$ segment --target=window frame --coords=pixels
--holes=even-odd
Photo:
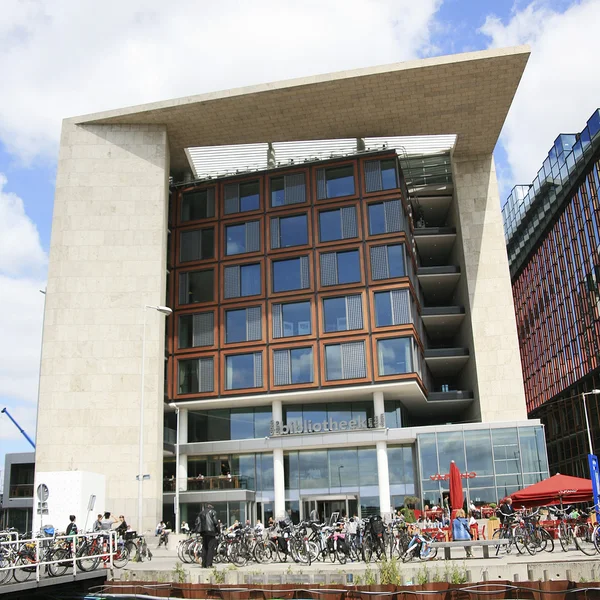
[[[313,353],[313,382],[301,384],[275,385],[274,380],[274,368],[270,368],[270,378],[269,385],[271,390],[283,390],[304,389],[315,388],[319,387],[320,372],[318,356],[317,342],[313,340],[312,341],[307,339],[308,336],[302,336],[300,339],[306,340],[307,344],[291,344],[287,343],[283,344],[271,345],[269,349],[269,356],[270,364],[274,365],[274,352],[278,350],[296,350],[300,349],[311,348]],[[292,338],[281,338],[287,340]]]
[[[289,342],[302,342],[316,339],[317,335],[317,328],[316,319],[317,312],[314,294],[309,295],[299,295],[294,298],[284,298],[269,299],[267,303],[268,316],[267,320],[268,334],[268,340],[269,344],[286,344]],[[294,336],[275,338],[273,335],[273,304],[292,304],[302,302],[310,302],[311,326],[311,335]]]
[[[220,245],[219,234],[216,225],[212,223],[204,225],[203,220],[195,225],[177,228],[175,238],[175,262],[173,264],[184,269],[188,269],[190,267],[207,265],[218,261]],[[181,251],[181,235],[187,232],[208,229],[213,228],[213,236],[214,250],[212,258],[203,259],[199,259],[191,261],[181,261],[180,257]]]
[[[265,204],[267,214],[271,214],[277,211],[283,211],[296,210],[301,207],[309,207],[312,203],[312,198],[310,180],[310,171],[308,167],[305,168],[291,169],[283,169],[279,171],[272,172],[265,176]],[[279,206],[272,206],[272,196],[271,183],[273,179],[284,177],[287,175],[295,175],[304,173],[305,193],[305,201],[301,203],[290,204],[286,204]]]
[[[365,287],[364,252],[363,253],[364,244],[357,245],[355,243],[350,245],[341,245],[319,249],[317,249],[316,266],[316,273],[317,291],[320,292],[327,293],[331,290],[337,290],[356,287]],[[345,283],[326,286],[321,286],[321,255],[334,252],[339,253],[354,251],[354,250],[358,251],[360,274],[361,276],[360,281],[351,283]]]
[[[182,354],[186,355],[190,353],[195,353],[216,350],[219,345],[219,332],[220,328],[219,313],[215,306],[205,309],[204,306],[200,309],[195,306],[191,307],[187,307],[174,313],[174,327],[173,338],[174,350],[173,354]],[[179,348],[179,318],[183,316],[188,316],[207,312],[212,312],[214,321],[213,344],[210,346],[193,346],[189,348]]]
[[[393,381],[416,380],[426,395],[426,388],[422,379],[416,371],[410,373],[387,375],[380,375],[377,350],[378,348],[377,341],[394,338],[412,338],[416,343],[422,355],[422,363],[425,368],[424,350],[423,345],[416,335],[407,332],[401,333],[397,331],[378,334],[371,335],[371,348],[374,366],[374,381]],[[417,366],[413,364],[413,369]],[[413,356],[410,360],[414,360]]]
[[[370,327],[372,334],[383,333],[392,330],[397,332],[404,331],[410,331],[414,332],[415,337],[420,338],[415,323],[409,324],[378,326],[376,324],[376,317],[375,294],[384,292],[390,292],[396,290],[408,289],[414,307],[417,313],[416,318],[421,318],[421,307],[411,282],[397,283],[383,287],[369,288]]]
[[[359,164],[359,160],[346,160],[338,162],[334,162],[324,165],[322,164],[313,166],[311,170],[311,187],[315,205],[319,205],[336,202],[352,200],[356,200],[360,197],[361,191],[360,181],[358,176]],[[333,198],[318,198],[318,176],[317,174],[320,169],[334,169],[343,167],[352,166],[353,170],[354,184],[354,193],[344,196],[337,196]]]
[[[395,235],[393,239],[383,240],[385,239],[379,239],[375,241],[366,242],[367,261],[366,262],[368,286],[377,286],[384,285],[390,288],[390,283],[404,282],[405,281],[411,283],[410,274],[408,267],[408,260],[412,261],[414,274],[417,275],[417,267],[413,259],[412,251],[408,242],[405,234],[402,232]],[[371,254],[371,248],[376,247],[388,246],[403,245],[405,252],[405,258],[406,262],[405,267],[406,275],[399,277],[391,277],[383,279],[373,279],[372,275]]]
[[[178,190],[177,198],[176,219],[176,225],[183,227],[190,225],[206,224],[216,222],[219,220],[219,207],[220,201],[219,190],[219,186],[214,183],[210,185],[192,185]],[[183,198],[185,194],[190,192],[207,190],[211,188],[214,188],[214,197],[215,205],[214,216],[209,218],[203,219],[188,220],[184,221],[182,218],[183,208]]]
[[[264,343],[259,346],[253,346],[250,352],[243,351],[239,348],[228,348],[221,351],[220,372],[220,394],[223,396],[241,395],[255,393],[266,392],[268,388],[267,369],[267,347]],[[262,379],[263,383],[262,387],[241,388],[230,390],[226,389],[226,379],[227,357],[237,355],[252,354],[256,352],[262,352]]]
[[[319,345],[320,371],[321,387],[338,387],[350,385],[356,383],[372,382],[372,371],[371,344],[369,344],[368,336],[363,335],[361,336],[341,336],[335,339],[325,341]],[[332,381],[328,381],[326,377],[326,362],[325,355],[327,346],[338,345],[347,342],[356,342],[363,341],[365,350],[366,373],[366,377],[362,378],[347,379],[343,379]]]
[[[171,394],[171,398],[186,399],[217,397],[219,394],[219,353],[215,351],[208,352],[196,353],[192,356],[183,355],[174,357],[174,370],[170,388]],[[214,384],[212,392],[204,392],[181,394],[178,393],[179,378],[179,362],[185,360],[192,360],[212,357],[213,361]]]
[[[298,250],[287,251],[289,252],[280,253],[268,257],[268,281],[269,297],[275,297],[277,298],[294,295],[300,296],[315,291],[314,273],[313,269],[312,252],[298,252]],[[278,261],[289,260],[303,257],[308,257],[309,283],[309,287],[292,290],[277,292],[274,291],[274,280],[273,263]]]
[[[242,258],[257,256],[264,256],[264,217],[261,215],[256,215],[255,217],[244,220],[236,219],[231,219],[221,223],[219,229],[219,238],[220,250],[219,259],[225,261],[236,261]],[[250,252],[246,252],[230,255],[226,254],[227,245],[226,234],[227,227],[245,225],[250,222],[258,222],[259,224],[259,250]],[[236,213],[238,216],[240,213]]]
[[[390,197],[379,196],[381,197],[370,198],[365,202],[364,217],[364,223],[365,239],[370,240],[382,240],[390,237],[395,238],[401,234],[407,235],[406,228],[396,232],[388,232],[373,234],[370,233],[370,225],[369,210],[372,205],[381,204],[391,201],[397,201],[400,203],[402,212],[402,219],[404,219],[404,223],[412,234],[412,219],[408,210],[405,202],[401,194],[397,193],[387,195]]]
[[[318,311],[319,315],[318,321],[319,329],[319,337],[327,339],[334,337],[352,337],[368,333],[368,308],[367,303],[366,290],[358,290],[354,287],[337,289],[326,293],[320,294],[318,299],[319,307]],[[349,295],[360,295],[363,314],[363,326],[361,329],[330,332],[325,332],[325,319],[324,300],[348,296]]]
[[[236,255],[237,257],[244,256],[244,260],[229,260],[220,264],[220,280],[223,284],[220,289],[220,304],[240,303],[246,299],[253,303],[256,300],[265,298],[265,260],[262,256],[248,257],[247,259],[245,255]],[[232,298],[225,298],[225,288],[224,284],[225,280],[225,276],[224,272],[226,267],[237,266],[244,267],[242,266],[259,264],[261,269],[261,290],[259,294],[244,296],[240,296]]]
[[[359,201],[345,201],[341,203],[328,202],[321,207],[321,200],[314,210],[314,234],[315,246],[324,248],[352,243],[362,242],[363,238],[363,217]],[[356,213],[357,227],[357,237],[345,238],[324,242],[320,242],[320,213],[342,209],[350,206],[354,207]]]
[[[371,198],[388,195],[392,197],[391,199],[399,195],[403,198],[402,189],[402,182],[400,172],[398,168],[398,157],[396,152],[389,154],[365,156],[360,158],[361,188],[362,197],[366,199]],[[369,192],[366,189],[365,163],[377,160],[380,161],[390,160],[391,159],[396,160],[396,165],[397,187],[388,189]]]
[[[250,217],[257,216],[264,212],[265,186],[265,178],[262,174],[257,176],[245,177],[238,179],[232,179],[221,181],[219,184],[219,197],[223,199],[219,203],[219,221],[244,219],[247,214]],[[242,211],[225,215],[225,186],[232,184],[242,185],[242,184],[255,182],[258,181],[259,189],[259,208],[251,211]],[[252,217],[248,220],[254,220]]]
[[[219,278],[217,265],[214,263],[207,264],[203,263],[198,268],[184,269],[178,269],[176,272],[176,285],[174,290],[175,298],[175,308],[188,309],[196,307],[209,307],[218,304],[219,299],[218,286]],[[201,271],[208,271],[213,270],[213,300],[208,302],[204,302],[180,304],[180,296],[179,292],[180,286],[180,278],[182,274]]]
[[[266,310],[266,301],[246,302],[237,302],[228,304],[220,307],[219,313],[220,323],[220,329],[219,342],[222,349],[228,348],[258,346],[266,344],[266,329],[267,325]],[[261,339],[253,341],[231,342],[226,342],[226,312],[233,310],[240,310],[254,307],[260,307],[261,311]]]
[[[267,244],[266,246],[268,254],[276,254],[290,252],[306,251],[308,249],[312,249],[313,245],[313,226],[312,211],[306,206],[304,210],[288,209],[284,211],[281,211],[276,214],[267,213],[266,218],[267,237],[266,238]],[[301,245],[282,248],[271,248],[271,231],[272,227],[271,222],[272,217],[280,219],[290,217],[300,216],[305,214],[307,221],[307,235],[308,243]],[[294,205],[289,205],[293,207]]]

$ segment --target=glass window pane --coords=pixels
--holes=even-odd
[[[259,191],[259,182],[250,182],[239,184],[240,206],[240,211],[242,212],[255,210],[259,209],[260,204]]]
[[[179,361],[179,384],[178,393],[181,394],[196,393],[199,391],[198,370],[198,359],[193,359],[191,360],[185,360]]]
[[[230,343],[246,341],[247,337],[246,312],[245,308],[240,310],[232,310],[226,311],[225,320],[226,318],[226,343]]]
[[[342,487],[355,486],[359,485],[358,455],[357,448],[351,449],[336,449],[329,450],[329,475],[330,487]]]
[[[344,284],[357,282],[361,282],[361,277],[359,261],[359,253],[357,249],[352,251],[344,252],[338,252],[337,255],[338,277],[338,284]]]
[[[230,421],[231,433],[231,439],[233,440],[254,438],[254,411],[250,408],[244,408],[242,409],[231,409]]]
[[[181,315],[178,320],[179,326],[178,339],[179,349],[187,348],[191,348],[193,345],[193,315]]]
[[[424,480],[429,480],[430,476],[438,474],[438,463],[436,443],[436,438],[435,434],[423,434],[418,436],[418,442],[421,467],[421,473]]]
[[[352,416],[352,410],[350,409],[350,405],[343,403],[332,403],[327,405],[327,413],[328,419],[335,421],[339,424],[340,421],[346,421],[347,423],[354,418],[357,418]]]
[[[202,230],[201,245],[201,258],[205,259],[214,258],[214,228]]]
[[[467,459],[467,471],[474,472],[478,475],[473,481],[474,485],[478,485],[478,479],[482,477],[490,476],[494,475],[490,432],[487,430],[464,431],[465,446]]]
[[[233,255],[246,252],[246,224],[239,224],[226,227],[225,229],[226,245],[226,255]]]
[[[390,159],[388,160],[382,160],[381,163],[382,181],[384,190],[397,188],[396,165],[396,159]]]
[[[281,177],[271,179],[271,204],[273,207],[282,206],[285,204],[284,177]]]
[[[283,248],[308,244],[308,234],[307,215],[303,214],[289,217],[282,217],[279,224],[280,228],[280,247]]]
[[[354,184],[353,167],[350,165],[342,167],[328,169],[326,170],[327,192],[327,198],[333,198],[350,195],[354,194]]]
[[[329,475],[327,451],[303,451],[299,453],[299,471],[300,489],[329,488]]]
[[[273,261],[273,288],[274,292],[291,291],[289,290],[301,289],[301,263],[300,258],[295,258],[287,260]]]
[[[213,300],[213,270],[197,271],[188,273],[188,303],[194,303],[209,302]]]
[[[439,458],[441,473],[445,474],[449,473],[450,463],[453,459],[462,474],[466,471],[464,444],[463,432],[452,432],[438,433],[437,437]]]
[[[386,232],[385,220],[384,205],[383,203],[378,203],[368,205],[369,225],[369,233],[372,235],[382,234]]]
[[[377,327],[388,326],[393,325],[393,320],[391,298],[390,292],[380,292],[375,294],[375,319]]]
[[[361,486],[374,485],[378,485],[378,476],[376,450],[373,448],[358,448],[358,456],[360,484]]]
[[[341,217],[339,208],[338,210],[326,211],[319,212],[319,234],[321,242],[327,242],[342,239]]]
[[[257,295],[261,293],[261,273],[260,264],[255,264],[251,265],[245,265],[241,267],[241,296]]]
[[[194,191],[183,193],[182,204],[182,212],[181,221],[189,221],[210,218],[214,217],[214,203],[209,202],[207,189]]]
[[[378,352],[379,376],[408,373],[412,371],[411,350],[411,338],[392,338],[377,341]]]
[[[395,245],[387,246],[388,253],[389,273],[390,277],[404,277],[406,274],[404,266],[404,250],[403,245]]]
[[[312,331],[311,321],[310,302],[303,302],[284,304],[282,306],[283,337],[289,337],[301,335],[310,335]]]
[[[212,410],[207,412],[207,425],[208,441],[230,440],[230,411],[227,409],[221,409],[219,410]]]
[[[270,408],[265,407],[263,408],[254,408],[254,437],[258,438],[270,436],[270,423],[272,419],[272,412]]]
[[[250,354],[235,355],[227,356],[226,361],[226,377],[227,389],[237,389],[250,388],[254,387],[254,356],[251,352]]]
[[[327,298],[323,300],[324,324],[325,332],[347,331],[347,326],[346,303],[345,297],[339,297],[337,298]]]
[[[330,345],[325,348],[326,370],[326,378],[328,381],[339,380],[343,378],[342,374],[341,353],[341,345]]]
[[[313,367],[312,348],[302,348],[300,349],[292,349],[290,352],[291,357],[292,379],[292,383],[295,384],[312,383],[313,379]]]

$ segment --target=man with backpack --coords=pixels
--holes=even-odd
[[[202,568],[211,568],[213,565],[213,560],[216,547],[216,543],[220,528],[216,513],[212,504],[207,504],[205,508],[201,511],[196,520],[197,530],[201,534],[203,543],[202,552]]]

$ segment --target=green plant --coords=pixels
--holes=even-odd
[[[489,506],[490,508],[495,509],[497,506],[497,504],[495,503],[490,503]]]
[[[215,584],[223,584],[225,581],[225,575],[224,571],[218,571],[216,567],[212,567],[212,578]]]
[[[587,581],[587,580],[584,576],[580,576],[579,581],[581,583],[586,583]]]
[[[431,581],[438,583],[444,581],[444,578],[443,578],[441,573],[436,569],[431,578]]]
[[[456,564],[452,563],[452,566],[447,570],[448,578],[449,582],[453,584],[462,584],[468,582],[467,571],[464,564],[461,570]]]
[[[416,578],[417,584],[422,585],[423,585],[429,582],[429,573],[426,565],[424,563],[418,570],[416,574]]]
[[[173,569],[173,581],[177,583],[185,583],[187,578],[187,573],[180,562],[176,561],[175,565]]]
[[[416,522],[416,519],[413,510],[405,507],[400,511],[403,516],[406,523],[412,523]]]
[[[410,508],[411,507],[413,508],[420,503],[420,499],[418,497],[414,496],[407,495],[404,499],[405,505]]]
[[[384,585],[389,584],[398,586],[402,584],[402,580],[398,561],[394,556],[390,559],[383,557],[381,561],[378,563],[378,567],[380,578],[380,583]]]
[[[354,585],[359,586],[363,585],[363,577],[359,574],[358,574],[354,576]]]
[[[286,575],[287,573],[288,575],[293,573],[292,566],[290,565],[288,565],[288,567],[286,571]]]
[[[375,575],[368,565],[367,566],[364,577],[364,581],[365,585],[375,585],[376,583],[376,577]]]
[[[488,521],[497,521],[499,520],[497,516],[493,515],[488,518]]]

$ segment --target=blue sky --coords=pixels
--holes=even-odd
[[[575,1],[439,0],[303,0],[257,0],[252,3],[237,1],[218,3],[182,0],[170,8],[160,0],[130,0],[125,7],[117,0],[84,0],[66,5],[57,0],[35,1],[4,0],[0,23],[0,72],[4,73],[0,105],[0,340],[0,406],[8,406],[32,436],[34,431],[43,296],[37,291],[44,286],[50,238],[54,183],[61,118],[104,109],[263,82],[400,61],[415,58],[529,43],[533,52],[495,153],[502,201],[515,183],[530,183],[558,132],[579,131],[600,103],[595,29],[600,21],[600,0]],[[29,448],[5,417],[0,416],[0,461],[5,451],[25,451]]]

